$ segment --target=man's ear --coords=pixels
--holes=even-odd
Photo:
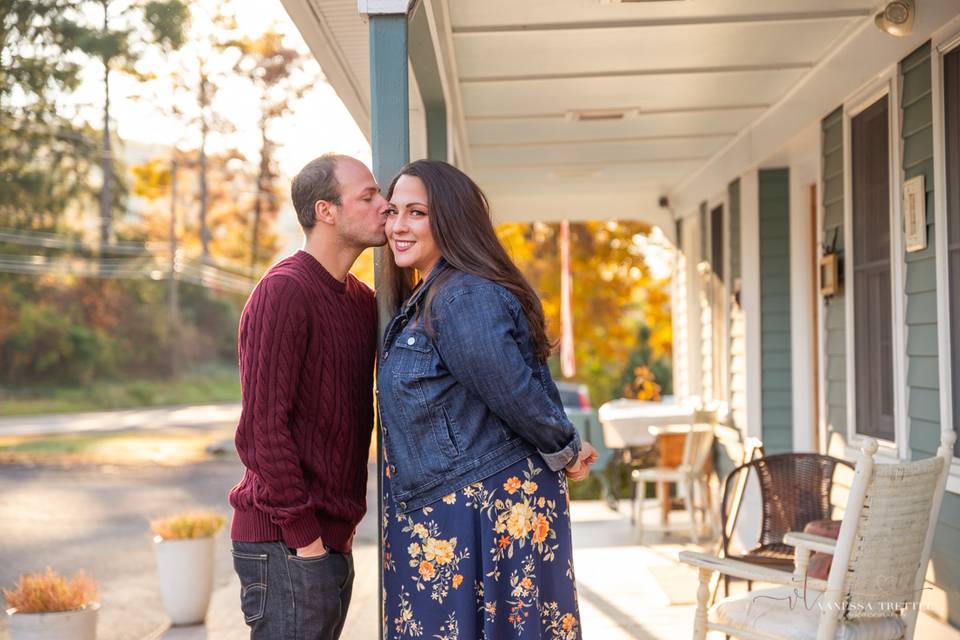
[[[336,220],[336,213],[334,209],[336,205],[330,201],[324,200],[319,200],[315,202],[314,209],[315,221],[319,223],[331,225],[335,224]]]

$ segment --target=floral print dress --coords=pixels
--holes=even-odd
[[[581,633],[572,557],[572,546],[567,485],[563,472],[551,472],[538,456],[530,456],[477,483],[471,484],[425,507],[406,513],[399,513],[391,495],[389,464],[384,464],[383,560],[384,616],[386,639],[423,638],[431,640],[579,640]]]

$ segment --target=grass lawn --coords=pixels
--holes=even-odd
[[[141,432],[94,432],[40,436],[0,437],[0,464],[82,464],[141,465],[148,464],[173,465],[200,462],[218,457],[218,453],[208,450],[209,445],[220,444],[233,436],[232,428],[226,428],[197,430],[199,429],[182,428]]]
[[[240,401],[240,391],[237,368],[223,367],[212,367],[199,371],[187,372],[175,378],[166,380],[137,380],[96,382],[83,387],[20,389],[0,388],[0,416],[34,415],[52,413],[64,413],[185,404],[198,404]]]

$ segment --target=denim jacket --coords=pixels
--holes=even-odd
[[[554,472],[565,467],[580,453],[581,440],[564,412],[559,394],[546,364],[538,360],[527,320],[518,299],[504,287],[489,280],[454,270],[433,297],[431,308],[433,339],[418,314],[421,302],[441,271],[452,268],[441,260],[388,325],[378,360],[377,397],[390,477],[397,509],[402,513],[420,508],[471,483],[477,482],[537,452]]]

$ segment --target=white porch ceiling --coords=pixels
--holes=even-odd
[[[461,141],[460,162],[489,194],[498,219],[632,217],[667,226],[672,213],[658,208],[657,197],[669,194],[716,158],[743,132],[763,118],[833,50],[872,17],[877,0],[652,0],[619,3],[589,0],[422,0],[418,11],[427,11],[446,88],[454,141]],[[369,131],[369,84],[367,26],[357,13],[356,0],[282,0],[335,88],[365,133]],[[616,119],[585,121],[572,116],[579,112],[624,114]]]

